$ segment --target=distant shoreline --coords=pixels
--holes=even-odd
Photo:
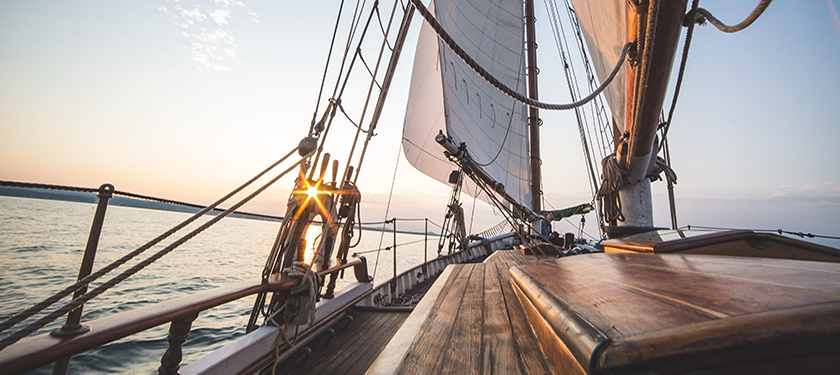
[[[36,188],[5,186],[0,186],[0,196],[63,201],[95,204],[99,201],[96,193],[73,191],[55,190]],[[188,206],[120,196],[113,196],[109,201],[110,206],[130,207],[174,212],[191,213],[199,212],[201,208]],[[255,220],[282,222],[283,217],[277,216],[244,212],[233,212],[230,217]],[[405,231],[398,230],[397,233],[423,235],[423,232]],[[383,229],[356,225],[362,229],[374,231],[379,231]],[[216,209],[208,214],[214,215],[222,212],[222,209]],[[384,231],[390,233],[394,231],[385,227]],[[437,233],[429,232],[429,235],[437,236]]]

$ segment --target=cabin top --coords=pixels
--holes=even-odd
[[[739,365],[746,361],[759,362],[774,358],[812,356],[840,346],[840,267],[835,263],[737,257],[666,254],[592,254],[568,257],[515,267],[511,270],[512,279],[528,305],[537,312],[558,339],[556,344],[579,363],[583,372],[594,373],[606,370],[618,373],[632,369],[652,369],[661,374]]]
[[[657,230],[608,240],[601,243],[607,253],[674,253],[741,256],[818,261],[840,262],[840,250],[833,248],[799,240],[768,233],[758,233],[747,230]]]

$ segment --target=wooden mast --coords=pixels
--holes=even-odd
[[[531,208],[533,212],[539,215],[541,212],[541,170],[539,121],[539,110],[534,106],[529,107],[530,151],[531,191]],[[537,78],[538,73],[535,36],[534,15],[534,4],[533,0],[525,0],[525,12],[527,67],[529,98],[538,101]]]
[[[627,143],[616,148],[620,165],[628,170],[625,186],[619,191],[625,220],[620,226],[653,227],[650,181],[646,177],[649,165],[655,161],[658,150],[655,146],[656,133],[678,42],[683,17],[685,13],[687,0],[666,1],[660,0],[660,7],[656,21],[655,30],[647,30],[649,13],[646,7],[627,4],[627,41],[636,41],[637,35],[641,39],[646,37],[648,33],[653,32],[653,49],[650,56],[650,65],[647,81],[637,85],[637,76],[641,74],[642,64],[634,65],[628,64],[626,68],[627,76],[627,91],[625,110],[625,131],[630,134]],[[644,97],[636,90],[646,86]],[[643,30],[637,34],[640,17]],[[643,58],[644,51],[638,51],[639,59]],[[642,100],[641,105],[636,105],[637,100]]]

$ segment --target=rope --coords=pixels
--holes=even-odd
[[[689,22],[686,34],[686,39],[684,45],[678,76],[675,87],[674,94],[665,127],[662,136],[662,140],[659,146],[659,150],[663,148],[666,141],[666,137],[668,133],[672,120],[679,94],[684,74],[688,56],[689,49],[694,29],[695,22]],[[691,9],[685,18],[689,19],[696,18],[696,14],[699,0],[693,0]]]
[[[596,197],[602,200],[601,208],[602,212],[602,216],[607,222],[612,223],[616,221],[624,221],[624,217],[621,211],[621,204],[618,192],[623,185],[625,172],[618,164],[614,153],[602,160],[602,182],[601,187],[597,192]]]
[[[654,44],[654,38],[660,6],[659,0],[648,0],[648,21],[643,47],[643,57],[641,63],[641,74],[636,74],[636,97],[634,102],[633,119],[633,127],[627,129],[639,128],[641,125],[641,117],[642,107],[645,101],[646,91],[648,87],[648,79],[650,71],[651,60]],[[628,143],[629,150],[634,150],[637,138],[633,136]],[[641,29],[641,20],[639,26]],[[640,29],[637,35],[641,33]],[[644,17],[639,17],[640,20]]]
[[[99,286],[93,290],[88,292],[49,314],[17,331],[0,341],[0,350],[33,333],[67,313],[76,309],[91,299],[103,293],[115,285],[123,281],[159,259],[230,214],[243,205],[261,193],[299,165],[315,151],[313,150],[298,161],[242,200],[230,208],[148,258]],[[94,279],[92,275],[76,283],[85,285]],[[243,188],[259,177],[255,177],[242,186]],[[281,161],[292,154],[294,150],[284,157]],[[105,273],[100,271],[97,278]],[[39,311],[50,305],[42,306]],[[222,199],[227,199],[232,193]],[[134,251],[138,254],[143,251]],[[41,307],[41,303],[35,307]]]
[[[328,72],[329,65],[334,47],[338,29],[340,23],[341,15],[343,11],[344,0],[342,0],[339,9],[334,28],[333,35],[331,41],[329,50],[323,74],[319,91],[318,99],[316,100],[316,104],[309,132],[308,134],[312,135],[315,125],[315,119],[316,119],[325,84],[326,77]]]
[[[749,230],[755,232],[759,232],[778,233],[779,235],[786,234],[794,235],[802,238],[806,237],[811,238],[822,238],[840,240],[840,236],[834,236],[815,234],[810,233],[798,232],[789,231],[781,229],[755,229],[733,228],[721,227],[699,226],[687,225],[681,229],[693,230],[691,229],[712,230]]]
[[[494,237],[508,231],[512,230],[511,224],[505,220],[484,231],[474,235],[483,238],[487,238]]]
[[[752,24],[764,11],[768,7],[772,0],[762,0],[753,11],[744,21],[734,26],[729,26],[724,24],[716,18],[707,10],[703,8],[696,9],[699,15],[706,18],[717,28],[721,31],[728,33],[734,33],[743,30]],[[697,20],[702,23],[702,19]]]
[[[370,250],[366,250],[354,253],[353,256],[374,252],[383,251],[390,251],[390,249],[394,246],[388,246],[388,247]],[[402,246],[414,244],[418,243],[423,242],[426,240],[424,239],[419,239],[421,240],[417,240],[403,243],[397,244],[397,246]]]
[[[30,183],[11,181],[0,181],[0,186],[36,189],[55,190],[88,193],[98,193],[100,189],[48,184]],[[116,190],[112,192],[115,195],[144,200],[201,209],[207,208],[207,206],[191,203],[150,196]],[[279,220],[283,217],[240,211],[236,214]],[[212,211],[223,212],[224,208],[213,208]],[[110,203],[114,206],[119,204]]]
[[[524,104],[537,108],[548,110],[566,110],[573,109],[589,102],[602,92],[612,81],[621,68],[629,50],[635,46],[635,43],[627,43],[622,50],[621,57],[612,72],[602,84],[597,89],[587,96],[580,100],[569,104],[550,104],[531,99],[515,91],[500,81],[482,67],[465,52],[443,28],[430,13],[420,0],[411,0],[411,2],[444,43],[465,63],[480,76],[497,89],[512,98]]]
[[[120,266],[182,229],[234,195],[238,193],[291,156],[297,149],[297,147],[257,175],[212,204],[208,206],[176,226],[128,254],[59,292],[37,304],[9,318],[0,324],[0,333],[22,321],[42,311],[56,302],[87,285]],[[67,187],[68,186],[19,183],[3,181],[0,185],[23,187],[35,187],[59,190],[82,191],[89,191],[94,189]]]
[[[400,155],[402,152],[402,144],[401,142],[398,151],[397,160],[395,164],[395,167],[388,199],[386,206],[385,221],[382,226],[379,245],[380,249],[384,239],[385,225],[390,222],[387,218],[390,210],[390,205],[394,188],[396,177],[400,159]],[[380,252],[377,252],[377,257],[375,263],[373,274],[373,277],[375,277],[378,267],[379,257]]]
[[[317,274],[306,264],[302,262],[294,262],[292,266],[283,270],[288,276],[301,279],[300,284],[291,288],[290,293],[292,295],[300,294],[306,292],[308,296],[303,306],[299,306],[299,310],[285,322],[298,325],[306,323],[310,325],[314,323],[315,315],[315,307],[317,295],[317,288],[319,283]],[[300,314],[304,314],[305,322],[299,318]],[[286,308],[286,315],[290,315],[291,309]]]

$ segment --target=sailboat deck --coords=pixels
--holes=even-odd
[[[327,345],[312,346],[312,353],[307,360],[297,364],[299,358],[292,358],[288,363],[284,363],[278,366],[278,374],[298,375],[307,374],[344,374],[351,375],[364,373],[408,316],[410,312],[391,312],[351,311],[354,321],[345,328],[336,329],[336,335]]]
[[[427,307],[419,306],[403,325],[379,357],[369,373],[398,373],[402,374],[441,373],[546,374],[550,370],[510,282],[509,267],[537,260],[532,256],[526,256],[517,251],[497,251],[483,263],[453,265],[446,268],[449,275],[438,280],[431,292],[435,299],[423,300]]]

